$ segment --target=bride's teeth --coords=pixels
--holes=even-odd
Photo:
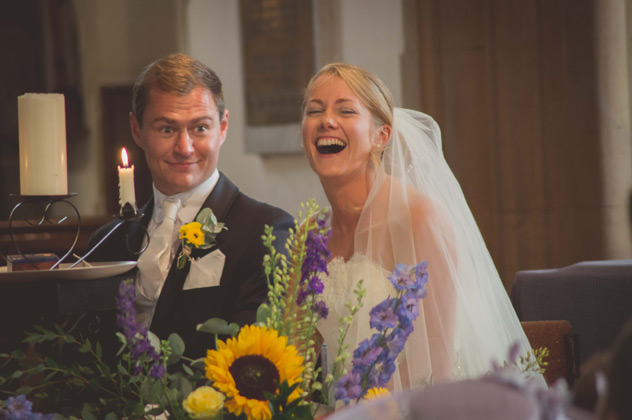
[[[317,147],[326,146],[338,145],[339,146],[345,146],[345,145],[341,140],[334,138],[325,138],[323,139],[318,139],[317,143]]]

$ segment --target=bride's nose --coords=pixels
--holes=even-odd
[[[334,116],[331,112],[324,112],[322,116],[320,124],[320,128],[322,129],[329,128],[335,128],[337,124],[337,123]]]

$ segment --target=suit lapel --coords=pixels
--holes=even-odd
[[[175,304],[179,295],[181,294],[184,283],[190,269],[190,262],[182,269],[177,269],[177,258],[181,250],[180,246],[171,267],[164,284],[158,300],[151,328],[159,337],[163,338],[170,333],[169,322]],[[238,188],[220,171],[220,177],[213,190],[202,205],[200,210],[206,207],[210,207],[219,222],[224,222],[233,203],[239,192]],[[221,246],[222,240],[221,232],[217,237],[217,244],[210,248],[202,250],[193,248],[191,258],[198,258],[206,255]]]
[[[225,220],[233,203],[239,192],[238,188],[222,173],[220,171],[220,177],[212,192],[207,198],[200,210],[206,207],[210,208],[220,222],[226,221]]]

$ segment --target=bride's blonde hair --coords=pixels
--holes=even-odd
[[[302,108],[303,112],[305,111],[306,103],[316,81],[322,76],[336,76],[341,78],[351,89],[368,109],[371,113],[376,127],[378,128],[384,125],[393,126],[393,101],[391,92],[381,80],[373,73],[357,66],[344,63],[330,63],[321,68],[319,72],[314,75],[309,82],[305,90]],[[371,154],[371,160],[375,168],[379,167],[384,145],[380,148],[376,148]]]

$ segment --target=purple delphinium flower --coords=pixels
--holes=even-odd
[[[301,266],[301,287],[297,294],[297,304],[300,305],[310,296],[315,296],[321,294],[325,288],[320,277],[321,274],[328,274],[327,266],[327,262],[331,255],[327,247],[327,243],[329,238],[329,233],[326,227],[326,218],[322,216],[317,219],[317,228],[308,232],[305,242],[306,254]],[[328,310],[324,302],[316,302],[313,306],[313,310],[324,318],[328,315]]]
[[[150,375],[155,379],[160,379],[164,378],[166,371],[166,367],[161,364],[156,363],[151,367],[150,371]]]
[[[337,400],[343,400],[346,404],[351,400],[359,398],[362,391],[362,388],[360,384],[361,379],[359,374],[353,372],[349,372],[341,377],[336,386],[334,392],[334,398]]]
[[[117,319],[117,324],[121,328],[130,348],[130,357],[133,364],[132,374],[137,377],[143,370],[143,364],[147,361],[151,361],[150,375],[156,379],[164,379],[165,369],[160,363],[160,356],[151,344],[147,335],[147,329],[136,322],[136,311],[134,307],[135,297],[135,290],[133,282],[121,282],[119,289],[119,295],[117,299],[118,310]]]
[[[326,319],[328,315],[328,308],[325,303],[324,301],[317,301],[314,305],[312,309],[315,312],[323,319]]]
[[[396,302],[394,299],[388,298],[370,310],[370,326],[380,331],[384,331],[388,328],[393,328],[397,325],[398,317],[393,308]]]

